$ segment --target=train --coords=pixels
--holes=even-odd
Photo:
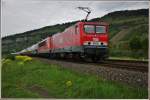
[[[67,28],[62,32],[56,33],[51,36],[49,36],[41,41],[17,53],[17,54],[26,55],[34,55],[47,56],[51,58],[59,58],[71,57],[71,58],[75,57],[79,57],[84,59],[89,58],[94,61],[97,61],[101,59],[106,59],[108,58],[109,42],[108,31],[109,27],[108,23],[104,22],[94,22],[80,21],[75,24]]]

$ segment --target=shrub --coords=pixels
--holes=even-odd
[[[142,48],[142,44],[140,39],[141,38],[137,36],[133,38],[129,41],[129,45],[131,49],[131,50],[136,51],[141,49]]]
[[[8,59],[15,60],[15,55],[9,54],[7,55],[6,55],[5,59]]]
[[[72,81],[67,81],[66,84],[67,88],[68,87],[72,86]]]
[[[19,61],[27,62],[32,60],[32,58],[27,56],[22,56],[18,55],[20,56],[15,56],[15,59]]]
[[[13,61],[10,59],[6,59],[2,60],[2,65],[8,65]]]
[[[144,37],[141,42],[142,42],[142,48],[147,55],[148,53],[148,37]]]

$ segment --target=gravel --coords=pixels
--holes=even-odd
[[[70,69],[77,72],[84,73],[94,74],[108,80],[110,80],[118,82],[129,85],[136,87],[146,87],[147,89],[148,85],[148,73],[146,72],[133,71],[129,70],[115,68],[111,68],[105,67],[98,65],[82,64],[77,63],[73,62],[69,62],[60,60],[53,60],[42,58],[36,58],[34,59],[38,59],[38,60],[47,62],[51,64],[56,64],[61,66],[61,67]]]

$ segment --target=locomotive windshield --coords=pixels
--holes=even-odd
[[[84,29],[86,33],[95,33],[95,26],[93,25],[84,25]]]
[[[96,33],[105,33],[105,26],[96,26]]]
[[[106,33],[106,28],[105,30],[106,27],[105,26],[95,25],[84,25],[84,31],[87,33],[99,33],[97,34],[102,33]]]

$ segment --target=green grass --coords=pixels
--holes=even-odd
[[[117,83],[110,81],[105,80],[101,78],[99,78],[93,75],[83,74],[74,72],[67,69],[64,69],[57,65],[49,64],[34,60],[33,61],[24,63],[25,64],[20,65],[19,66],[18,61],[12,61],[3,65],[2,68],[2,97],[9,98],[42,98],[43,96],[35,91],[35,92],[32,91],[28,89],[28,87],[33,86],[38,86],[46,90],[50,96],[50,97],[55,98],[144,98],[148,98],[148,90],[143,88],[138,88],[127,86]],[[67,87],[66,82],[71,80],[72,84],[73,85]]]
[[[116,57],[120,59],[125,59],[123,58],[127,59],[125,58],[129,59],[133,59],[142,60],[147,60],[148,59],[147,56],[149,56],[144,54],[145,52],[141,50],[136,52],[134,52],[130,50],[126,50],[120,49],[121,50],[117,49],[111,49],[110,47],[109,52],[109,57]]]
[[[120,60],[127,60],[140,61],[148,61],[148,59],[138,59],[131,57],[109,57],[109,59]]]

